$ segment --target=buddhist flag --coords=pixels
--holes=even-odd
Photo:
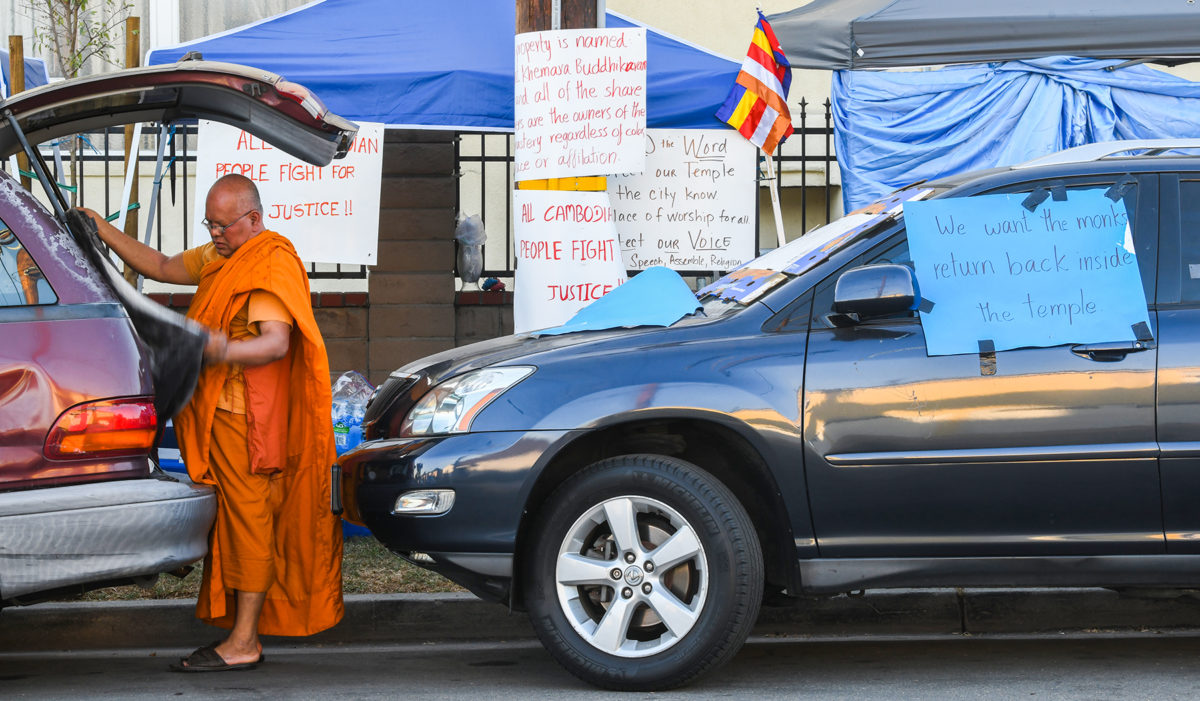
[[[791,80],[790,66],[771,27],[760,11],[759,17],[748,52],[735,83],[722,107],[716,113],[716,117],[736,128],[745,137],[768,154],[772,154],[778,144],[794,132],[786,102]]]

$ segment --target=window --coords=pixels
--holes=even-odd
[[[1180,282],[1181,302],[1186,303],[1200,303],[1200,207],[1191,204],[1200,201],[1200,181],[1181,181],[1179,183],[1180,205]]]
[[[1157,218],[1153,208],[1141,213],[1138,208],[1140,182],[1126,177],[1107,175],[1098,177],[1066,179],[1024,184],[995,191],[1001,193],[1028,194],[1034,190],[1043,188],[1053,191],[1055,187],[1064,186],[1068,193],[1075,190],[1112,188],[1118,182],[1117,191],[1125,207],[1137,257],[1144,294],[1148,305],[1152,303],[1155,295],[1156,280],[1155,276],[1157,252]]]
[[[54,304],[58,299],[29,253],[20,243],[13,231],[0,220],[0,307],[7,307]]]
[[[833,312],[834,289],[839,276],[848,269],[867,265],[889,263],[912,265],[905,231],[901,231],[857,258],[820,283],[813,292],[812,323],[814,328],[833,327],[827,316]],[[1138,182],[1123,178],[1119,193],[1128,214],[1144,290],[1148,304],[1153,298],[1155,290],[1156,233],[1153,223],[1139,221],[1137,206],[1138,198]],[[1064,185],[1068,192],[1082,189],[1111,188],[1119,179],[1113,176],[1098,178],[1063,180],[1020,184],[983,194],[1027,194],[1042,188],[1050,190]],[[1195,263],[1195,277],[1185,281],[1192,284],[1196,301],[1200,301],[1200,209],[1184,213],[1191,216],[1190,225],[1194,234],[1190,243],[1190,260]],[[1190,197],[1200,198],[1200,182],[1194,182]],[[906,312],[888,317],[892,319],[916,316],[916,312]],[[1181,192],[1182,201],[1189,201],[1187,190]],[[1189,244],[1185,242],[1184,249],[1186,259]],[[1189,224],[1185,221],[1183,231],[1188,232]],[[1185,268],[1185,279],[1189,271]]]

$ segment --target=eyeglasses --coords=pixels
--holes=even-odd
[[[255,209],[252,209],[239,216],[233,221],[225,225],[221,225],[206,218],[202,220],[201,225],[210,231],[216,230],[222,235],[224,235],[228,229],[232,227],[239,221],[248,215],[256,211]]]

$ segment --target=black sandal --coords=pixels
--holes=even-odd
[[[181,658],[179,663],[170,665],[170,670],[178,672],[204,672],[250,670],[254,669],[261,663],[265,661],[265,655],[261,654],[258,659],[252,662],[233,664],[228,664],[214,649],[221,643],[218,641],[197,649],[185,658]]]

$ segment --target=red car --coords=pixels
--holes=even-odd
[[[209,487],[180,483],[154,467],[152,455],[167,419],[188,400],[200,368],[203,333],[186,319],[151,302],[127,284],[100,250],[101,245],[84,218],[70,212],[35,146],[61,136],[139,121],[215,120],[235,125],[308,162],[323,166],[346,151],[358,127],[330,113],[306,90],[264,70],[186,59],[174,65],[124,71],[68,81],[25,92],[0,105],[0,159],[25,151],[54,210],[50,212],[8,173],[0,173],[0,606],[30,603],[58,593],[145,580],[200,559],[205,553],[216,500]]]

